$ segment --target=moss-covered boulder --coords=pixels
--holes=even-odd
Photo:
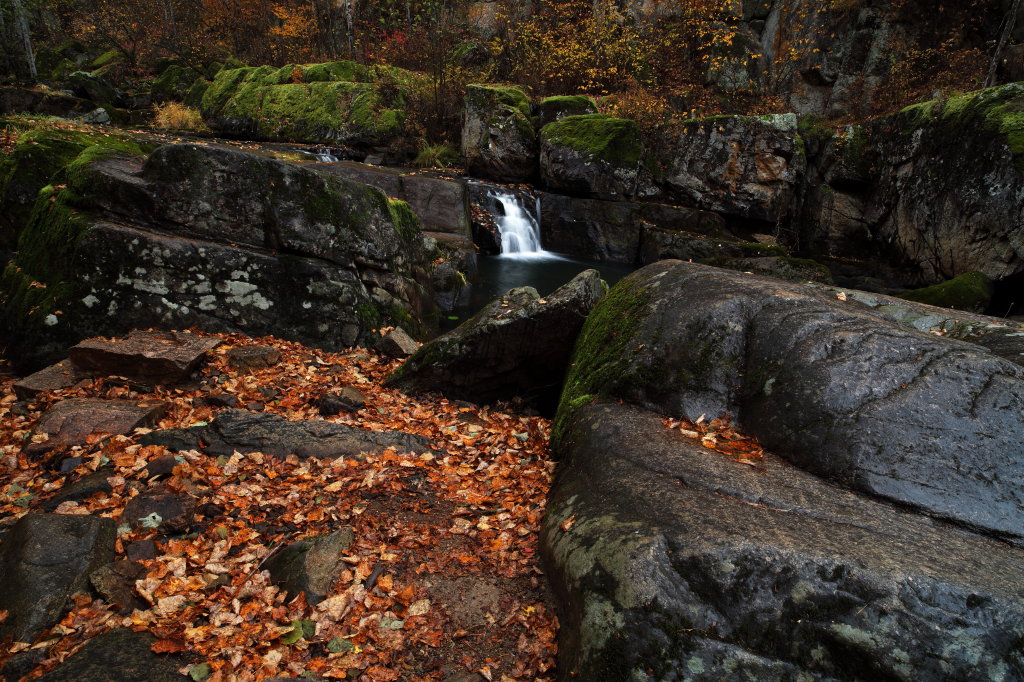
[[[571,95],[567,96],[553,96],[542,99],[538,105],[539,126],[543,127],[548,124],[562,119],[568,116],[594,114],[598,113],[596,104],[592,98],[584,95]]]
[[[182,101],[187,97],[196,81],[202,79],[202,74],[193,68],[175,64],[171,64],[153,81],[151,92],[155,101],[172,100]]]
[[[952,308],[972,312],[984,312],[992,297],[993,291],[993,281],[983,273],[974,271],[956,277],[943,283],[902,293],[900,298],[945,308]]]
[[[567,116],[561,120],[547,124],[541,130],[540,164],[542,180],[553,191],[612,200],[642,195],[646,184],[642,160],[644,149],[639,127],[634,121],[597,114]]]
[[[537,136],[535,131],[531,101],[521,89],[510,86],[476,84],[466,86],[465,115],[462,131],[462,151],[468,171],[474,175],[504,182],[520,182],[532,179],[537,175]]]
[[[144,147],[127,135],[86,126],[63,125],[59,127],[48,125],[44,120],[20,119],[0,120],[0,127],[25,130],[18,136],[14,148],[0,158],[0,250],[16,250],[18,237],[27,222],[39,191],[49,184],[61,184],[64,169],[88,149],[96,147],[90,155],[102,149],[111,153],[122,152],[141,155]]]
[[[91,72],[77,71],[70,74],[67,78],[68,87],[75,95],[94,102],[99,105],[107,105],[111,107],[122,106],[124,102],[124,97],[122,93],[105,79]]]
[[[919,278],[936,283],[976,270],[995,280],[1024,272],[1024,242],[1021,238],[1021,227],[1024,223],[1024,83],[1017,83],[908,107],[868,126],[869,141],[876,157],[877,183],[864,210],[864,218],[877,246],[914,267]]]
[[[624,278],[592,312],[580,336],[556,422],[554,445],[574,407],[593,398],[634,402],[668,415],[688,417],[732,415],[745,433],[756,436],[765,448],[832,482],[968,526],[1003,535],[1024,546],[1024,453],[1018,443],[1024,424],[1024,369],[968,344],[908,329],[873,311],[847,306],[832,293],[762,277],[678,261],[661,261]]]
[[[416,219],[405,203],[390,200],[379,190],[270,159],[196,145],[167,145],[145,160],[128,157],[78,158],[67,171],[64,187],[52,186],[43,190],[21,239],[17,260],[4,272],[0,293],[11,330],[9,352],[24,363],[47,359],[83,337],[120,334],[132,328],[198,326],[213,330],[277,335],[328,348],[340,348],[366,341],[371,331],[387,324],[400,324],[414,333],[424,333],[436,320],[428,270],[434,254],[427,250]]]
[[[247,67],[221,70],[202,93],[200,107],[203,117],[214,131],[233,136],[265,139],[346,144],[365,147],[386,144],[402,134],[407,100],[419,76],[393,67],[371,67],[343,61],[323,64]]]
[[[789,211],[806,166],[806,161],[795,114],[761,116],[719,116],[700,119],[686,123],[674,147],[665,158],[666,167],[663,185],[668,196],[681,203],[721,213],[738,221],[760,221],[775,226]]]

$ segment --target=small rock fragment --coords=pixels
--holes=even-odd
[[[266,566],[270,573],[273,581],[284,586],[292,597],[299,592],[306,592],[306,602],[313,605],[323,600],[343,567],[342,557],[354,539],[352,528],[343,528],[328,535],[304,539],[287,545],[267,561]]]
[[[317,402],[317,406],[321,415],[326,417],[336,415],[342,411],[355,412],[363,408],[365,404],[365,398],[362,393],[352,386],[347,386],[334,393],[329,393],[322,396]]]
[[[280,352],[275,348],[268,346],[244,346],[230,349],[227,354],[228,364],[231,368],[240,371],[248,371],[268,368],[278,363],[281,358]]]
[[[171,534],[185,531],[191,524],[197,504],[196,499],[190,495],[156,490],[143,493],[129,500],[122,515],[122,520],[127,522],[133,528],[147,527],[156,528],[162,533]]]
[[[380,338],[376,343],[376,350],[390,357],[397,358],[405,358],[410,356],[416,352],[419,348],[419,344],[414,340],[401,327],[397,327]]]
[[[127,560],[119,560],[97,569],[90,574],[89,579],[94,589],[108,602],[120,606],[119,612],[123,614],[128,613],[137,608],[142,609],[145,605],[135,594],[134,587],[135,581],[142,578],[146,572],[145,568],[136,562]]]
[[[17,398],[24,401],[32,401],[40,392],[58,390],[72,387],[90,375],[76,368],[69,359],[33,373],[13,384],[13,389]]]
[[[38,456],[59,448],[86,443],[89,436],[98,433],[115,435],[126,434],[139,427],[153,425],[166,410],[167,404],[163,402],[152,404],[138,403],[133,401],[75,398],[61,401],[49,409],[40,417],[36,432],[50,434],[49,440],[27,446],[24,451],[31,456]]]

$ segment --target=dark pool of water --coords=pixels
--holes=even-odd
[[[631,265],[596,263],[550,253],[544,255],[511,257],[505,256],[481,256],[478,261],[479,273],[477,280],[473,282],[471,298],[468,304],[447,314],[447,319],[442,319],[441,332],[453,329],[496,297],[515,287],[532,286],[543,296],[548,295],[583,271],[592,268],[597,269],[609,287],[636,268]]]

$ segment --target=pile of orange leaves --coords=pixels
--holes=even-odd
[[[557,624],[538,564],[538,533],[553,466],[547,456],[549,424],[545,419],[433,397],[414,398],[380,385],[397,363],[365,349],[330,354],[276,339],[222,335],[223,345],[214,350],[193,386],[159,387],[145,394],[114,378],[93,379],[67,390],[40,394],[34,402],[18,408],[8,379],[0,384],[0,524],[34,511],[68,484],[98,470],[108,471],[113,492],[57,506],[56,513],[104,515],[118,523],[117,559],[124,559],[131,544],[154,539],[157,557],[140,561],[146,572],[133,586],[139,605],[127,613],[93,595],[78,595],[69,614],[34,642],[17,643],[6,656],[31,648],[43,648],[46,658],[26,679],[36,678],[76,653],[90,638],[119,626],[155,634],[155,653],[190,652],[181,669],[193,679],[215,682],[282,676],[365,680],[441,680],[457,672],[474,672],[489,680],[552,680]],[[369,430],[399,430],[428,437],[434,451],[420,454],[397,452],[324,460],[245,453],[217,458],[195,451],[172,453],[160,446],[140,446],[141,429],[128,436],[99,437],[60,454],[83,458],[76,470],[59,475],[53,462],[33,461],[22,452],[42,411],[61,400],[76,397],[167,401],[170,406],[157,428],[187,427],[212,421],[223,408],[202,406],[201,398],[214,393],[236,396],[239,408],[263,410],[292,420],[321,418],[314,404],[321,395],[344,386],[353,386],[365,396],[364,408],[326,419]],[[349,526],[355,536],[327,599],[313,606],[273,584],[263,563],[276,549],[302,538],[324,534]],[[155,529],[131,529],[119,519],[128,500],[155,485],[198,498],[200,512],[184,535],[159,535]],[[240,372],[230,368],[224,355],[230,347],[273,344],[283,359],[270,369]],[[173,453],[180,459],[168,481],[147,478],[148,462]],[[483,595],[472,613],[458,601],[476,588]]]
[[[708,421],[705,414],[695,420],[666,418],[662,421],[666,428],[679,431],[684,436],[698,440],[702,446],[729,456],[738,462],[754,466],[760,464],[764,458],[764,451],[755,437],[749,436],[737,431],[729,414]]]

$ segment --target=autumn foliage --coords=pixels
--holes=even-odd
[[[157,535],[154,529],[121,527],[117,542],[119,559],[133,542],[156,540],[157,556],[141,561],[146,571],[133,587],[143,606],[125,614],[101,599],[81,596],[64,619],[35,643],[16,644],[10,653],[41,646],[46,658],[30,677],[37,677],[80,649],[86,640],[121,625],[154,633],[156,653],[193,652],[198,656],[188,671],[194,679],[250,680],[279,675],[371,680],[438,680],[455,670],[470,670],[494,680],[552,680],[557,624],[538,569],[538,532],[552,467],[546,456],[549,422],[500,410],[459,405],[444,399],[415,400],[379,385],[394,363],[366,350],[328,354],[271,338],[255,340],[229,335],[202,373],[203,381],[240,400],[240,406],[300,419],[319,417],[313,403],[321,394],[341,386],[356,386],[366,398],[365,408],[330,419],[369,430],[401,430],[426,436],[436,447],[433,453],[413,454],[389,450],[379,455],[321,460],[239,453],[217,459],[195,451],[184,452],[165,485],[172,491],[201,498],[200,510],[186,535]],[[113,492],[59,505],[57,514],[98,514],[118,521],[127,501],[149,485],[147,465],[169,452],[161,446],[139,446],[137,436],[93,437],[90,443],[59,454],[84,458],[75,471],[58,475],[51,461],[32,461],[22,451],[40,412],[61,399],[80,396],[164,400],[173,403],[159,428],[182,427],[210,421],[221,408],[200,407],[201,390],[165,387],[144,395],[116,379],[97,379],[63,392],[42,394],[23,415],[15,413],[8,379],[0,406],[0,516],[17,517],[29,513],[71,481],[106,466]],[[313,607],[271,583],[263,564],[275,549],[299,539],[331,532],[343,526],[352,527],[355,538],[344,559],[346,565],[326,599]],[[480,609],[478,626],[469,627],[452,612],[452,587],[468,580],[499,586],[494,602]],[[274,344],[284,359],[272,368],[241,373],[230,368],[223,355],[228,348],[253,343]]]

